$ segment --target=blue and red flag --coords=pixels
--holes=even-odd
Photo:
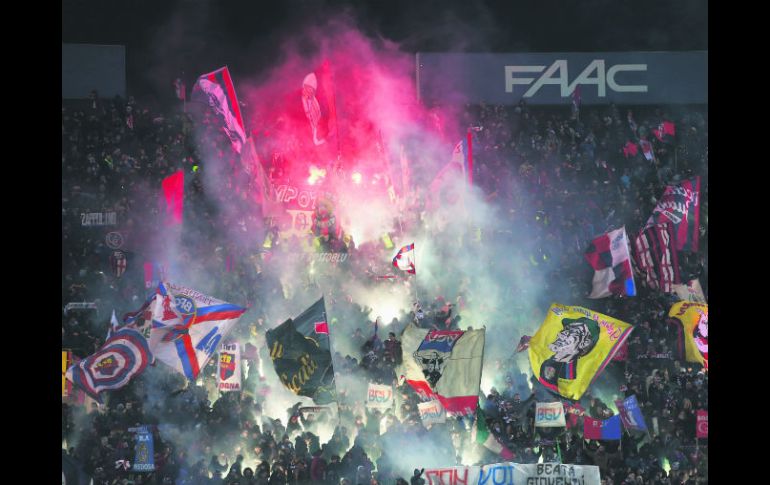
[[[155,357],[192,380],[196,379],[200,371],[206,364],[222,339],[227,336],[246,309],[203,294],[192,289],[162,281],[158,286],[155,300],[152,306],[152,329],[150,335],[150,346]]]
[[[393,266],[401,270],[406,271],[411,274],[415,274],[416,272],[414,261],[414,243],[402,247],[392,260]]]
[[[101,403],[99,395],[102,391],[122,388],[134,377],[142,373],[151,360],[151,352],[147,341],[137,329],[127,328],[121,328],[114,333],[97,352],[69,368],[66,374],[66,378],[82,389],[90,396]]]
[[[616,415],[606,420],[595,419],[588,416],[584,416],[584,439],[605,440],[621,440],[621,420],[619,415]]]
[[[164,265],[160,263],[152,261],[146,261],[143,266],[144,270],[144,275],[145,289],[150,298],[155,294],[155,289],[162,280],[166,279],[166,269]]]

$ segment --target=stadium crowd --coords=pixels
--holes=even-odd
[[[708,375],[699,366],[684,361],[675,351],[675,333],[666,315],[675,297],[640,287],[638,297],[586,300],[592,272],[581,254],[593,236],[624,224],[630,232],[642,226],[665,186],[693,175],[702,176],[700,253],[681,257],[682,280],[698,279],[708,294],[708,183],[707,116],[703,108],[622,108],[612,105],[572,110],[521,106],[475,106],[467,108],[467,125],[480,127],[475,148],[475,183],[507,214],[509,226],[521,224],[538,237],[513,251],[528,251],[526,272],[544,275],[547,287],[577,305],[585,305],[635,325],[625,361],[613,362],[604,372],[619,384],[614,395],[585,394],[578,407],[591,417],[605,419],[616,413],[611,400],[636,395],[651,431],[642,437],[625,433],[620,441],[583,440],[581,420],[567,428],[534,428],[534,402],[554,400],[554,396],[506,359],[485,364],[494,368],[494,384],[482,401],[488,429],[523,463],[554,462],[598,465],[604,485],[708,484],[707,441],[695,439],[695,410],[708,408]],[[212,358],[197,385],[186,385],[183,377],[160,365],[121,390],[110,392],[105,404],[67,398],[62,401],[62,451],[94,478],[94,484],[267,484],[310,483],[382,484],[427,483],[419,469],[411,477],[381,445],[387,435],[414,441],[444,435],[446,466],[458,464],[463,450],[474,446],[483,464],[502,460],[471,440],[465,421],[453,419],[426,430],[417,411],[418,395],[393,372],[402,357],[397,335],[416,314],[406,310],[387,327],[389,335],[377,336],[367,309],[331,289],[339,338],[347,340],[334,359],[336,373],[398,387],[400,410],[385,417],[387,433],[381,436],[381,413],[366,409],[360,399],[339,389],[339,422],[331,422],[325,413],[307,413],[298,404],[277,417],[262,412],[271,392],[258,371],[259,350],[245,356],[249,369],[243,392],[224,393],[214,400],[216,363]],[[120,230],[127,248],[140,247],[144,236],[161,216],[156,193],[162,179],[180,168],[192,181],[185,196],[185,225],[183,261],[195,261],[211,278],[211,286],[200,291],[250,307],[250,319],[236,326],[235,336],[259,349],[266,330],[280,323],[266,317],[265,300],[287,297],[286,285],[263,269],[271,263],[261,248],[233,247],[226,236],[232,231],[253,231],[262,223],[250,215],[241,219],[219,214],[202,179],[212,152],[228,163],[228,141],[219,135],[193,136],[209,126],[195,126],[191,117],[177,109],[158,112],[129,99],[102,100],[95,92],[87,103],[62,105],[62,308],[70,302],[96,302],[95,309],[62,312],[62,346],[83,359],[104,343],[111,309],[136,310],[146,296],[141,255],[128,249],[126,274],[116,279],[105,240],[106,231]],[[465,327],[459,314],[468,291],[460,284],[427,297],[419,325],[444,329]],[[132,426],[151,425],[154,435],[155,472],[132,472],[122,464],[134,459]],[[339,265],[363,285],[375,285],[362,269],[370,259],[388,260],[392,252],[376,244],[348,245],[349,266]],[[81,213],[116,211],[118,227],[82,226]],[[650,162],[641,151],[626,155],[622,147],[639,136],[651,141],[655,156]],[[650,133],[663,119],[676,123],[676,142],[662,143]],[[214,197],[236,196],[245,207],[251,202],[226,182]],[[407,214],[419,214],[426,197],[418,192]],[[510,233],[480,235],[485,240],[510,240]],[[524,298],[528,288],[512,288],[508,299]],[[324,428],[335,429],[329,442],[319,440]],[[539,306],[545,310],[553,297],[545,295]],[[273,252],[289,251],[274,245]]]

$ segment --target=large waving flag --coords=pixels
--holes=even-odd
[[[673,225],[668,223],[650,225],[642,230],[634,243],[634,256],[638,267],[643,276],[648,287],[667,293],[673,292],[676,285],[681,283],[681,279],[677,253],[673,240],[674,236]]]
[[[150,346],[156,358],[192,380],[196,379],[200,371],[219,347],[219,342],[227,336],[246,309],[203,294],[195,290],[167,282],[161,282],[158,286],[156,295],[152,307],[152,328],[150,336]]]
[[[669,317],[676,318],[681,322],[681,326],[678,330],[677,346],[680,354],[684,356],[685,360],[689,362],[699,363],[708,369],[708,304],[681,301],[674,304],[669,311]]]
[[[593,240],[586,251],[584,256],[595,271],[593,282],[593,288],[589,298],[603,298],[611,295],[632,296],[636,295],[636,288],[634,282],[629,251],[629,244],[625,229],[624,227],[605,234]]]
[[[310,397],[317,404],[326,404],[336,401],[336,389],[329,342],[329,328],[326,319],[325,306],[323,297],[294,320],[288,319],[282,324],[266,333],[266,342],[276,373],[284,385],[295,394]]]
[[[446,410],[448,415],[472,415],[477,408],[485,337],[485,330],[459,331],[445,331],[422,329],[411,323],[405,329],[402,335],[402,363],[400,373],[417,392],[427,398],[439,400]]]
[[[416,272],[414,257],[414,242],[401,248],[397,254],[394,257],[392,261],[393,266],[401,270],[406,271],[411,274],[415,274]]]
[[[114,333],[97,352],[69,368],[66,374],[66,378],[82,389],[90,396],[100,402],[99,394],[103,391],[118,389],[128,384],[131,379],[144,371],[151,359],[150,348],[147,341],[138,330],[127,328],[122,328]]]
[[[242,147],[246,140],[244,125],[234,86],[227,66],[200,76],[193,87],[192,100],[199,100],[210,106],[222,119],[224,132],[230,140],[235,151],[240,154]]]
[[[646,224],[646,228],[656,224],[667,223],[672,224],[673,230],[675,247],[677,251],[684,251],[697,252],[699,247],[700,223],[700,207],[699,202],[701,187],[699,175],[675,185],[670,185],[666,187],[652,214]]]
[[[629,324],[586,308],[575,306],[569,306],[553,303],[549,309],[544,322],[530,341],[529,355],[533,373],[540,383],[553,392],[572,400],[578,400],[611,360],[634,328]]]
[[[336,106],[331,71],[328,62],[324,62],[319,69],[306,75],[302,82],[302,93],[301,98],[303,109],[311,127],[313,142],[316,146],[323,144],[336,134],[337,128]]]

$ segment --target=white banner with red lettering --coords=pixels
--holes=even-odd
[[[516,485],[524,484],[529,485],[569,485],[573,484],[588,485],[600,485],[600,472],[598,466],[563,464],[554,463],[520,464],[509,462],[478,466],[460,466],[430,469],[426,469],[423,475],[428,485]]]
[[[370,408],[385,409],[393,408],[394,398],[392,386],[388,386],[369,383],[368,391],[367,394],[366,407]]]

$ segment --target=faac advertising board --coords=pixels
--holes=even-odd
[[[609,103],[638,105],[653,104],[708,104],[708,51],[685,51],[681,52],[604,52],[582,53],[519,53],[497,54],[475,53],[416,53],[416,77],[418,98],[427,105],[441,105],[461,103],[514,105],[523,100],[530,105],[549,105],[572,104],[574,90],[579,86],[578,96],[582,105],[605,104]]]

